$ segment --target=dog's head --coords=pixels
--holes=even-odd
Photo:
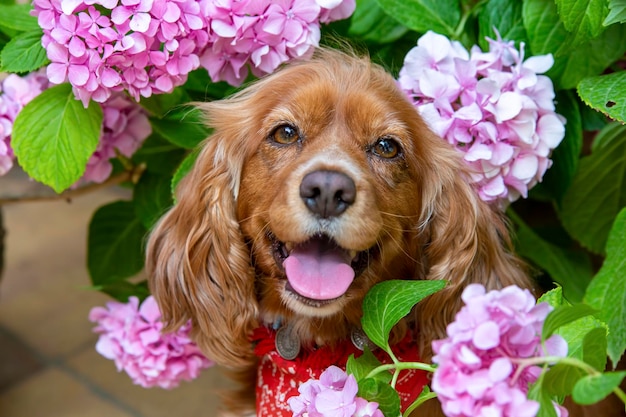
[[[214,133],[205,143],[194,167],[178,188],[178,203],[159,223],[149,239],[147,264],[153,292],[171,328],[193,319],[197,342],[213,360],[236,366],[251,360],[249,333],[261,321],[285,320],[295,323],[301,337],[321,344],[343,338],[350,327],[359,325],[362,298],[375,283],[387,279],[444,279],[450,282],[448,288],[421,305],[417,317],[426,350],[431,339],[441,335],[458,306],[458,296],[467,282],[481,282],[489,287],[526,282],[516,260],[506,252],[507,232],[500,218],[478,197],[467,181],[469,174],[458,152],[432,133],[390,75],[368,60],[332,50],[322,50],[310,61],[294,64],[254,84],[229,99],[202,105]]]

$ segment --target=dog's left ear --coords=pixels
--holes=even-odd
[[[500,288],[514,284],[524,288],[532,288],[523,263],[512,252],[512,246],[504,216],[497,207],[493,207],[481,200],[476,190],[468,181],[470,172],[460,153],[440,138],[430,132],[422,138],[426,143],[422,153],[426,171],[422,176],[422,211],[419,224],[422,230],[424,262],[427,269],[427,279],[440,279],[448,281],[446,288],[418,304],[417,318],[420,332],[425,345],[421,346],[424,356],[429,356],[431,351],[430,341],[444,337],[447,324],[453,320],[456,313],[462,305],[461,294],[469,283],[482,283],[488,290]]]

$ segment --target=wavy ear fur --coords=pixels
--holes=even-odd
[[[254,137],[257,133],[247,131],[255,124],[248,118],[253,117],[254,95],[248,92],[227,100],[199,105],[204,110],[215,133],[206,140],[192,170],[180,183],[177,190],[177,204],[158,222],[148,240],[146,264],[151,290],[159,305],[168,330],[174,329],[192,319],[194,339],[206,355],[220,364],[234,368],[247,367],[255,361],[248,337],[257,324],[257,307],[254,286],[254,275],[249,252],[236,217],[236,202],[242,169],[246,159],[255,150]]]
[[[469,283],[481,283],[489,290],[515,284],[524,288],[532,288],[523,263],[511,253],[511,244],[507,227],[502,214],[495,208],[482,201],[468,181],[470,174],[466,165],[457,152],[433,134],[434,139],[428,149],[430,154],[427,158],[430,174],[424,176],[422,207],[420,222],[424,239],[424,255],[427,271],[427,279],[442,279],[448,281],[447,287],[420,303],[417,310],[417,319],[422,342],[421,350],[424,357],[429,358],[431,354],[431,340],[444,338],[447,324],[453,320],[456,313],[462,305],[461,293]]]

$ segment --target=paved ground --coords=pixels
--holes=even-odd
[[[180,417],[215,416],[216,398],[212,391],[223,382],[215,369],[205,371],[201,377],[174,390],[144,389],[134,385],[126,374],[117,372],[113,362],[101,357],[94,349],[97,338],[87,317],[89,310],[95,305],[104,305],[109,297],[84,288],[89,285],[85,256],[88,222],[95,209],[106,202],[128,197],[121,189],[108,189],[76,198],[70,202],[62,201],[14,204],[3,206],[4,224],[7,232],[5,270],[0,283],[0,417]],[[0,177],[0,196],[37,186],[15,169],[5,177]]]

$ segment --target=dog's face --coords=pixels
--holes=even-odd
[[[449,287],[420,304],[415,316],[419,334],[419,344],[427,358],[431,340],[445,335],[445,328],[460,305],[460,295],[467,282],[480,282],[490,289],[511,284],[529,286],[518,260],[507,252],[508,234],[500,215],[486,205],[468,183],[469,172],[459,153],[430,130],[388,72],[364,59],[330,50],[318,52],[313,61],[290,65],[228,99],[201,105],[214,132],[203,145],[194,167],[177,188],[177,203],[159,222],[149,238],[146,263],[152,289],[170,329],[192,320],[196,343],[216,362],[243,369],[255,363],[249,336],[256,326],[278,321],[294,323],[300,338],[322,344],[347,338],[352,327],[360,325],[362,298],[375,283],[389,279],[446,279]]]
[[[420,143],[429,133],[418,121],[414,109],[387,74],[380,72],[356,74],[346,68],[311,70],[304,66],[301,71],[292,71],[281,78],[279,85],[272,84],[265,107],[259,108],[258,146],[243,168],[237,206],[237,214],[243,232],[252,249],[263,306],[277,315],[284,307],[296,314],[315,317],[333,316],[350,306],[358,308],[367,290],[379,280],[393,278],[413,278],[414,257],[420,207]]]

